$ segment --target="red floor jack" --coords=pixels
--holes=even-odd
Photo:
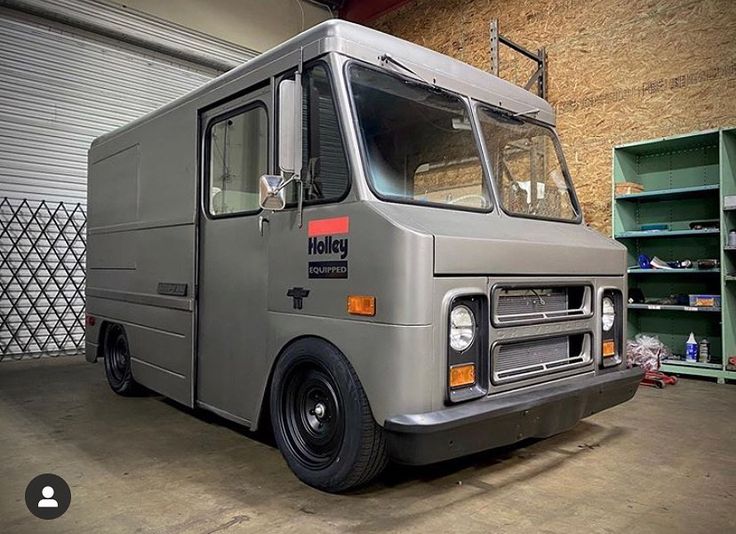
[[[642,386],[643,385],[654,387],[661,389],[668,385],[674,385],[678,382],[678,378],[674,376],[669,376],[660,371],[646,371],[644,376],[641,381]]]

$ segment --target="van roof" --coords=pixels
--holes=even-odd
[[[382,64],[380,57],[386,54],[397,60],[425,80],[431,81],[438,86],[516,113],[538,110],[536,118],[554,126],[555,114],[548,102],[522,88],[489,73],[440,53],[382,32],[340,19],[329,19],[301,33],[176,99],[130,123],[99,137],[93,141],[92,146],[108,140],[127,130],[156,118],[186,103],[204,97],[209,93],[283,57],[304,50],[304,59],[308,60],[324,53],[335,52],[378,65]],[[317,51],[309,55],[306,50]],[[401,74],[408,74],[398,69]]]

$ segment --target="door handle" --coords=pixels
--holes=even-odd
[[[269,223],[268,219],[262,215],[260,215],[258,220],[259,230],[260,235],[263,236],[264,234],[264,224]]]

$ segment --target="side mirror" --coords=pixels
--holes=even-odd
[[[284,210],[286,204],[285,189],[282,177],[277,175],[262,175],[259,180],[259,204],[261,208],[276,211]]]
[[[279,85],[279,108],[278,112],[279,122],[278,128],[279,134],[278,144],[279,148],[279,166],[282,174],[292,174],[301,170],[301,95],[300,86],[297,80],[282,80]]]

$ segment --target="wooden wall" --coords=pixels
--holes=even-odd
[[[736,0],[416,0],[374,22],[375,28],[433,49],[489,71],[489,20],[498,18],[502,34],[532,50],[545,45],[548,55],[549,81],[548,99],[558,112],[558,128],[588,224],[604,233],[610,233],[611,207],[611,148],[616,144],[723,126],[736,126]],[[533,70],[531,64],[507,49],[502,49],[500,77],[523,85]]]

